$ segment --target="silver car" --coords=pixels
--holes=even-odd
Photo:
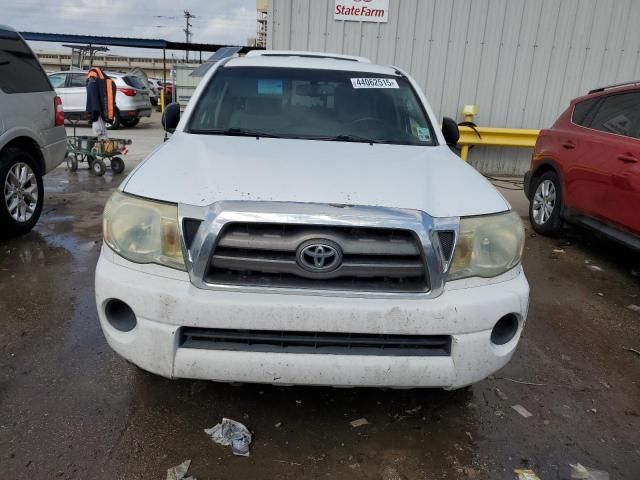
[[[152,92],[151,97],[151,101],[152,105],[157,106],[160,100],[160,92],[162,89],[162,81],[158,79],[153,78],[149,78],[149,82]]]
[[[19,34],[12,28],[0,25],[0,184],[3,194],[0,198],[0,235],[26,233],[34,227],[41,213],[44,196],[42,176],[64,161],[66,149],[66,137],[61,100],[56,95],[43,69],[31,50]]]
[[[134,75],[110,72],[106,72],[114,81],[117,88],[116,101],[116,117],[110,128],[131,127],[137,125],[142,117],[150,117],[152,109],[149,91],[141,80]],[[62,71],[49,74],[49,80],[62,100],[63,107],[66,118],[71,119],[83,119],[87,117],[86,108],[86,91],[87,71]]]

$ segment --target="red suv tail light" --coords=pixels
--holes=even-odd
[[[137,92],[135,89],[129,88],[118,88],[117,90],[124,94],[124,95],[132,97],[132,96],[136,96]]]
[[[54,126],[60,126],[64,125],[64,114],[61,97],[55,96],[54,99]]]

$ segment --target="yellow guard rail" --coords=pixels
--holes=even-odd
[[[459,126],[460,136],[458,145],[461,149],[460,155],[463,160],[468,161],[469,146],[504,147],[533,148],[540,130],[530,129],[519,129],[480,127]],[[477,109],[475,105],[465,105],[463,109],[464,117],[466,122],[473,122],[473,116],[477,113]]]

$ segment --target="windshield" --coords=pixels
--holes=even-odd
[[[254,67],[226,67],[217,71],[199,99],[187,129],[191,133],[259,136],[416,145],[435,145],[435,138],[432,127],[413,89],[404,77],[397,75],[386,75],[363,72],[305,69]]]

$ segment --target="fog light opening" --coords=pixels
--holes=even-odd
[[[519,324],[518,320],[515,314],[507,314],[500,319],[495,325],[491,334],[491,342],[496,345],[504,345],[514,338],[518,330]]]
[[[115,299],[110,299],[105,306],[105,315],[110,324],[116,329],[122,332],[128,332],[135,328],[137,321],[135,314],[129,305],[122,301]]]

